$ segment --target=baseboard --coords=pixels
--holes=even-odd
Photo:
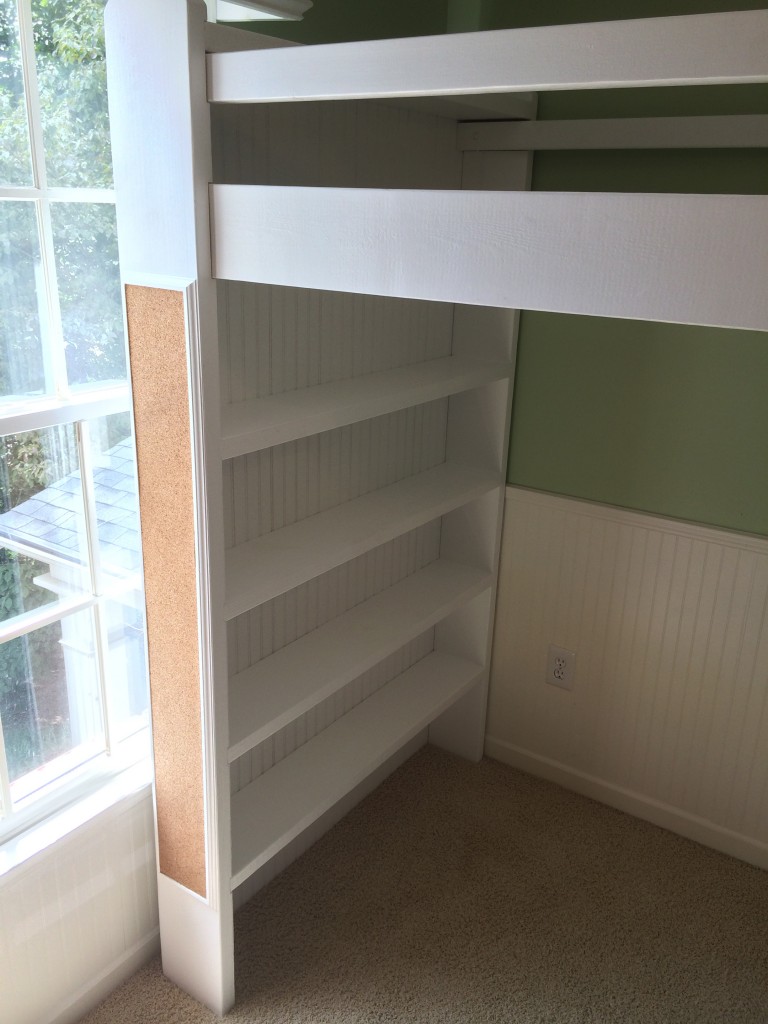
[[[566,765],[522,749],[488,735],[484,748],[487,756],[514,767],[647,821],[706,846],[764,869],[768,870],[768,845],[744,835],[730,831],[679,809],[589,775]]]
[[[160,951],[160,941],[159,928],[156,928],[125,953],[116,961],[91,980],[69,1000],[64,1008],[59,1008],[41,1024],[76,1024],[82,1017],[105,999],[117,988]]]

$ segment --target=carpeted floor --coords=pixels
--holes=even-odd
[[[489,759],[475,766],[426,747],[236,916],[237,1006],[226,1019],[234,1024],[390,1024],[397,1022],[540,1024],[768,1024],[768,874]],[[89,1024],[212,1024],[217,1018],[167,982],[155,960],[83,1020]]]

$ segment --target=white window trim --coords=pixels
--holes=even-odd
[[[12,811],[14,787],[9,780],[0,725],[0,795],[4,816],[0,818],[0,876],[119,800],[146,787],[151,780],[151,759],[148,755],[148,728],[116,743],[106,690],[106,656],[108,641],[102,605],[118,592],[141,588],[140,573],[119,580],[105,579],[100,566],[89,424],[99,418],[131,410],[130,389],[127,381],[80,386],[68,385],[50,208],[51,201],[115,204],[113,189],[48,187],[32,18],[31,0],[16,0],[20,48],[30,142],[32,185],[0,187],[0,199],[34,202],[38,227],[43,278],[47,304],[47,337],[43,352],[47,396],[0,400],[0,435],[17,434],[59,425],[73,425],[77,436],[88,552],[90,592],[58,600],[0,625],[0,641],[8,641],[77,612],[91,610],[94,620],[95,655],[104,717],[104,746],[88,760],[57,774],[53,767],[66,765],[66,754],[45,766],[37,779],[46,778],[45,793],[20,800]],[[31,546],[23,552],[44,561],[52,560]]]

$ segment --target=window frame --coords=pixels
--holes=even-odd
[[[148,727],[119,741],[107,682],[109,641],[106,606],[120,591],[132,590],[143,612],[143,582],[140,568],[119,580],[105,573],[101,567],[94,481],[94,452],[90,434],[92,423],[116,413],[132,412],[126,353],[126,380],[71,386],[68,380],[51,211],[51,202],[115,204],[114,188],[48,187],[41,105],[34,38],[32,0],[11,0],[16,9],[19,33],[19,49],[28,129],[32,184],[20,186],[0,185],[0,201],[19,201],[34,204],[41,258],[41,281],[48,321],[42,340],[46,395],[0,399],[0,435],[11,435],[58,426],[72,426],[76,436],[83,506],[89,592],[23,613],[0,624],[0,644],[80,612],[91,615],[95,663],[103,717],[103,751],[79,765],[64,770],[31,795],[21,799],[21,807],[14,808],[1,721],[0,726],[0,844],[7,842],[56,812],[89,794],[120,772],[148,758]],[[2,542],[6,545],[45,562],[47,555],[30,544]],[[66,761],[67,754],[51,759],[50,765]],[[127,335],[123,310],[123,344]],[[143,665],[147,677],[146,646]]]

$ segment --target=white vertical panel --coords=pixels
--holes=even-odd
[[[768,541],[508,487],[488,726],[489,750],[500,756],[533,758],[526,764],[550,765],[653,804],[743,839],[768,853],[768,817],[765,807],[768,767]],[[550,643],[576,651],[576,678],[571,692],[544,684],[547,650]]]
[[[38,1024],[57,1019],[77,1019],[139,965],[134,959],[138,950],[142,959],[156,951],[158,920],[153,818],[151,795],[149,791],[112,808],[0,879],[0,990],[2,994],[2,1020],[14,1024]]]

